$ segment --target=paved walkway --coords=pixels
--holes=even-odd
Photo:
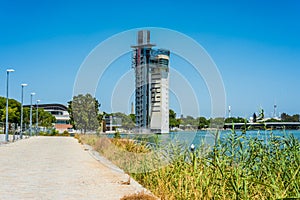
[[[109,199],[107,200],[119,199],[126,194],[131,194],[138,191],[142,191],[144,189],[137,184],[125,185],[121,183],[128,180],[128,176],[117,171],[107,167],[103,164],[93,158],[89,152],[73,138],[69,137],[35,137],[4,145],[0,145],[0,199],[79,199]]]

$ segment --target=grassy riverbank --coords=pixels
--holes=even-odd
[[[272,136],[267,140],[260,140],[254,137],[247,137],[244,135],[238,135],[234,132],[222,139],[217,139],[214,147],[209,153],[203,154],[203,148],[197,148],[194,153],[188,150],[179,152],[175,145],[171,151],[179,153],[178,156],[172,158],[170,164],[162,167],[154,171],[143,171],[143,173],[131,173],[131,176],[162,199],[279,199],[296,197],[300,198],[300,142],[291,135],[279,137],[277,136]],[[95,137],[92,142],[84,141],[93,145],[101,153],[106,152],[103,148],[110,148],[110,143],[106,141],[107,145],[100,144],[99,138]],[[115,157],[113,152],[111,155],[105,155],[119,166],[124,169],[124,164],[128,157],[119,158],[124,162],[116,161]],[[144,153],[150,151],[140,143],[136,148],[145,150],[137,153]],[[114,145],[114,148],[121,148],[125,151],[128,147]],[[129,145],[136,145],[134,142]],[[110,150],[115,153],[115,149]],[[138,161],[143,162],[142,158]],[[109,142],[113,142],[112,138]],[[125,164],[125,172],[127,166]]]

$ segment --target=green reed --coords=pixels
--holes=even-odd
[[[171,159],[171,163],[155,171],[151,171],[142,173],[131,174],[134,178],[156,195],[162,199],[278,199],[300,197],[300,143],[293,135],[275,136],[271,135],[267,140],[259,139],[256,137],[247,137],[243,134],[239,135],[233,130],[229,135],[222,139],[217,136],[215,144],[210,153],[204,154],[205,146],[199,147],[193,154],[188,150],[183,151],[182,148],[172,145],[168,147],[175,157]]]

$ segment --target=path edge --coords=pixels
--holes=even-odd
[[[86,144],[82,144],[83,147],[86,152],[87,150],[89,154],[97,161],[104,165],[104,166],[109,168],[123,175],[123,176],[130,177],[130,185],[132,185],[135,189],[136,192],[134,193],[138,193],[142,192],[146,194],[148,194],[158,199],[160,199],[159,198],[155,196],[152,192],[144,187],[133,178],[118,167],[106,158],[103,156],[98,153],[100,152],[95,151],[92,146]]]

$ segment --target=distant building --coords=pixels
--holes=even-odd
[[[122,127],[122,119],[120,117],[105,115],[104,118],[106,129],[107,130],[103,130],[107,133],[112,133],[116,131],[118,129]]]
[[[64,131],[66,131],[71,128],[72,128],[72,125],[70,123],[70,116],[67,110],[67,106],[66,106],[62,104],[40,104],[39,103],[38,108],[42,108],[47,112],[48,112],[54,116],[56,120],[56,121],[54,124],[55,129],[56,129],[61,133]],[[27,105],[23,107],[30,107],[30,105]],[[36,109],[36,105],[32,105],[34,109],[35,107]]]
[[[169,61],[170,51],[163,49],[152,49],[152,47],[156,45],[150,43],[150,31],[146,30],[138,31],[137,45],[133,47],[132,66],[135,70],[135,103],[136,125],[140,130],[149,129],[153,132],[158,133],[169,133]]]

